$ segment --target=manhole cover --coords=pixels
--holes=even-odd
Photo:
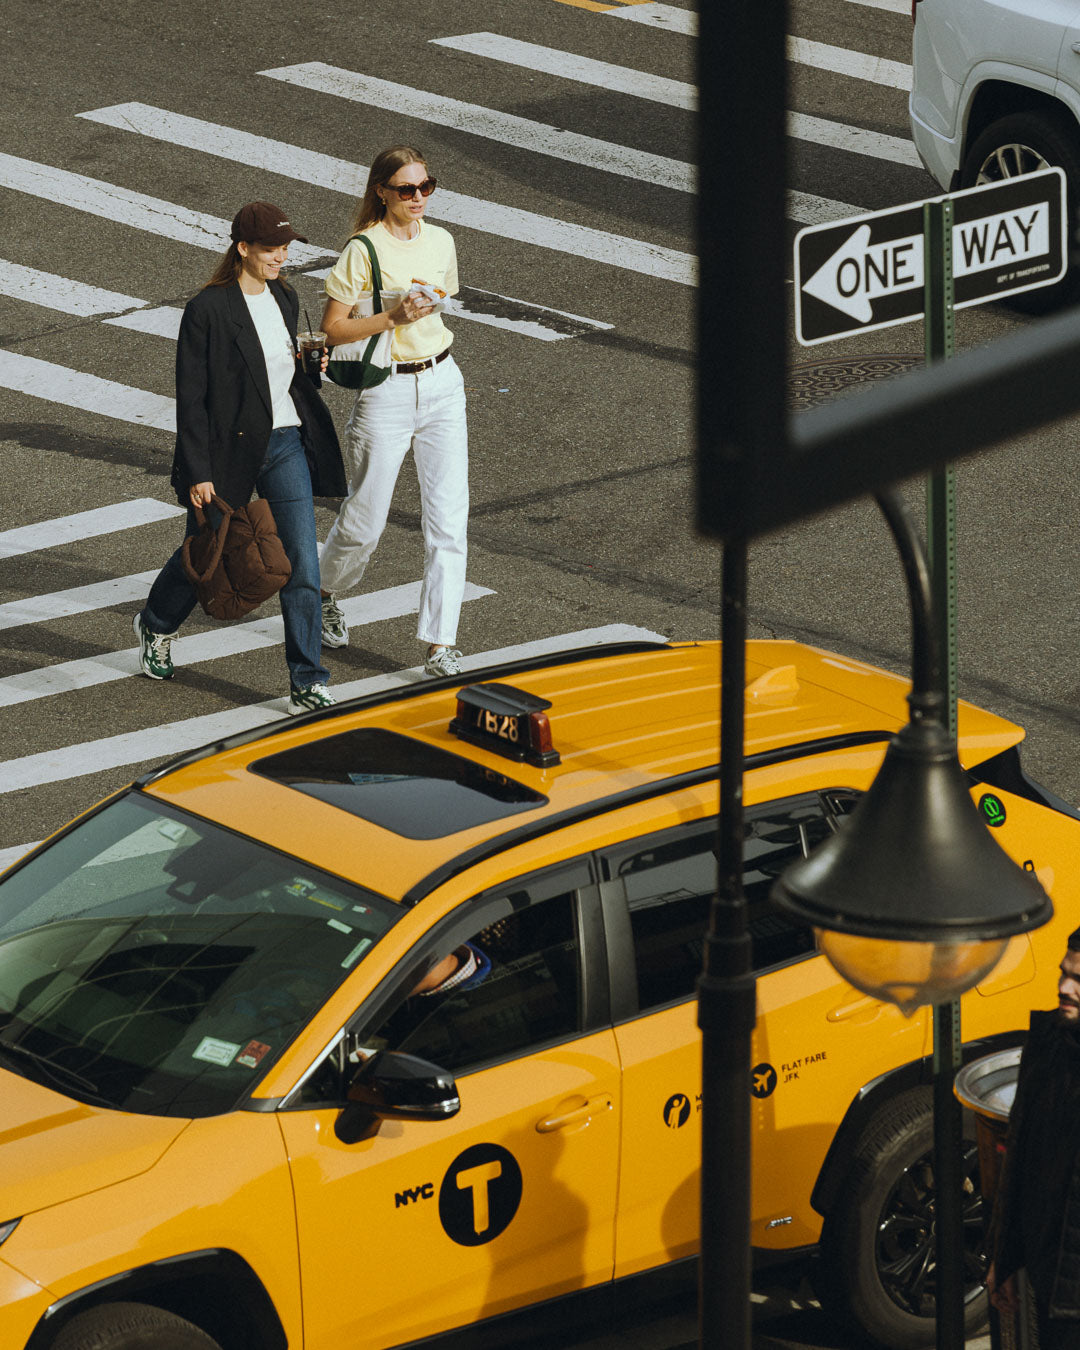
[[[830,398],[863,384],[903,374],[922,364],[922,358],[915,355],[874,354],[865,356],[809,361],[792,366],[788,381],[788,406],[790,411],[798,411],[814,407]]]

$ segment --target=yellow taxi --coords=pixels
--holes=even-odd
[[[717,644],[636,645],[580,651],[399,689],[236,737],[158,769],[64,829],[0,879],[0,1344],[7,1350],[328,1350],[406,1346],[468,1326],[504,1344],[509,1320],[554,1313],[693,1267],[699,1218],[700,1050],[694,993],[716,863],[719,654]],[[816,951],[813,933],[776,910],[768,895],[777,873],[842,824],[906,716],[906,681],[846,658],[787,642],[752,642],[748,651],[745,879],[759,1000],[753,1071],[753,1246],[774,1254],[821,1245],[823,1288],[865,1342],[907,1347],[933,1341],[933,1287],[920,1258],[932,1250],[933,1176],[929,1165],[931,1024],[925,1009],[909,1018],[847,986]],[[1018,726],[962,704],[960,754],[989,829],[1054,895],[1057,918],[1041,932],[1013,940],[998,968],[964,1000],[964,1038],[977,1050],[1017,1040],[1031,1006],[1049,998],[1065,935],[1080,919],[1080,822],[1021,773]],[[972,1238],[971,1319],[981,1315],[977,1238]]]

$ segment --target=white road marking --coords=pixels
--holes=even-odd
[[[787,132],[795,139],[918,168],[922,167],[917,151],[910,139],[897,137],[790,111],[787,117]]]
[[[554,49],[486,33],[431,40],[459,50],[671,106],[692,110],[698,105],[695,85],[666,79],[654,84],[654,78],[629,68],[583,58]],[[920,167],[918,155],[910,141],[803,114],[788,112],[787,132],[791,137],[869,156]],[[633,17],[620,10],[611,13]]]
[[[5,870],[36,847],[40,841],[15,846],[0,850],[0,872]]]
[[[0,708],[111,682],[141,674],[137,650],[132,648],[42,667],[0,679]],[[282,617],[276,616],[223,626],[176,640],[171,648],[175,665],[184,667],[282,644],[284,640]],[[421,583],[415,582],[339,601],[348,623],[358,627],[417,613]],[[464,599],[470,601],[495,593],[488,589],[467,583]]]
[[[163,306],[145,309],[103,320],[104,323],[127,328],[146,334],[158,336],[173,340],[178,339],[182,309],[169,306]]]
[[[644,24],[689,36],[698,36],[697,12],[659,3],[643,3],[607,10],[606,15]]]
[[[432,39],[433,44],[513,65],[675,107],[692,110],[697,106],[696,88],[690,84],[488,32],[478,32]]]
[[[230,222],[76,173],[5,154],[0,154],[0,186],[95,215],[175,241],[223,253],[228,246]],[[322,250],[295,242],[290,246],[290,262],[306,264],[336,256],[336,250]]]
[[[175,432],[175,407],[173,399],[19,353],[0,350],[0,386],[46,400],[119,420]]]
[[[140,498],[0,532],[0,559],[119,531],[125,531],[136,526],[186,514],[178,506],[147,498]]]
[[[910,18],[912,7],[912,0],[850,0],[850,2],[859,4],[863,6],[895,13]]]
[[[528,119],[423,91],[316,61],[259,72],[274,79],[409,117],[414,117],[528,151],[587,167],[689,192],[694,190],[695,165],[612,143]]]
[[[0,294],[48,308],[57,309],[81,317],[110,314],[143,306],[148,302],[133,297],[92,286],[82,282],[0,259]]]
[[[863,208],[853,205],[804,193],[789,190],[787,197],[787,218],[805,225],[818,224],[863,214]]]
[[[692,255],[660,245],[621,236],[441,189],[431,199],[428,215],[450,223],[686,285],[696,285],[696,260]],[[138,103],[128,103],[78,114],[84,118],[132,132],[358,197],[366,180],[367,168],[322,153]]]
[[[0,604],[0,630],[59,619],[118,605],[143,602],[158,571],[154,570],[109,579],[104,581]]]
[[[834,73],[905,91],[911,91],[912,68],[909,64],[795,37],[788,37],[788,56],[790,60]]]
[[[0,794],[73,779],[120,767],[162,761],[171,756],[286,717],[286,697],[255,704],[0,762]],[[467,672],[495,663],[529,658],[568,649],[628,641],[667,641],[662,635],[640,628],[616,624],[557,636],[464,657],[462,664]],[[424,681],[421,666],[331,687],[338,701],[396,688],[404,683]],[[162,686],[166,698],[168,685]]]

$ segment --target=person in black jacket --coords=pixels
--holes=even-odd
[[[340,496],[347,492],[343,464],[333,421],[317,391],[318,378],[305,375],[297,353],[298,296],[280,277],[291,240],[307,240],[293,229],[283,210],[267,202],[245,204],[232,222],[230,247],[209,282],[185,307],[179,333],[176,370],[177,439],[171,479],[180,504],[188,507],[187,534],[196,534],[195,506],[209,508],[214,493],[234,508],[245,505],[256,490],[269,504],[293,572],[280,594],[290,686],[289,714],[330,706],[329,675],[321,660],[321,606],[313,495]],[[144,608],[133,619],[143,673],[154,679],[170,679],[174,672],[169,646],[198,600],[178,548],[155,580]]]
[[[1011,1315],[1018,1309],[1016,1273],[1025,1268],[1034,1294],[1041,1350],[1080,1350],[1080,931],[1072,932],[1060,969],[1057,1010],[1031,1013],[1029,1036],[1020,1062],[1015,1099],[1010,1113],[1005,1160],[995,1202],[989,1242],[991,1262],[986,1279],[992,1303],[1003,1313]]]

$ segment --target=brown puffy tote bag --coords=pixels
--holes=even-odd
[[[281,590],[291,576],[291,567],[278,534],[270,505],[258,497],[243,507],[234,509],[214,493],[213,503],[222,514],[221,522],[215,530],[200,507],[194,508],[199,533],[185,539],[182,549],[183,568],[195,586],[200,604],[209,617],[219,620],[232,620],[242,617]]]

